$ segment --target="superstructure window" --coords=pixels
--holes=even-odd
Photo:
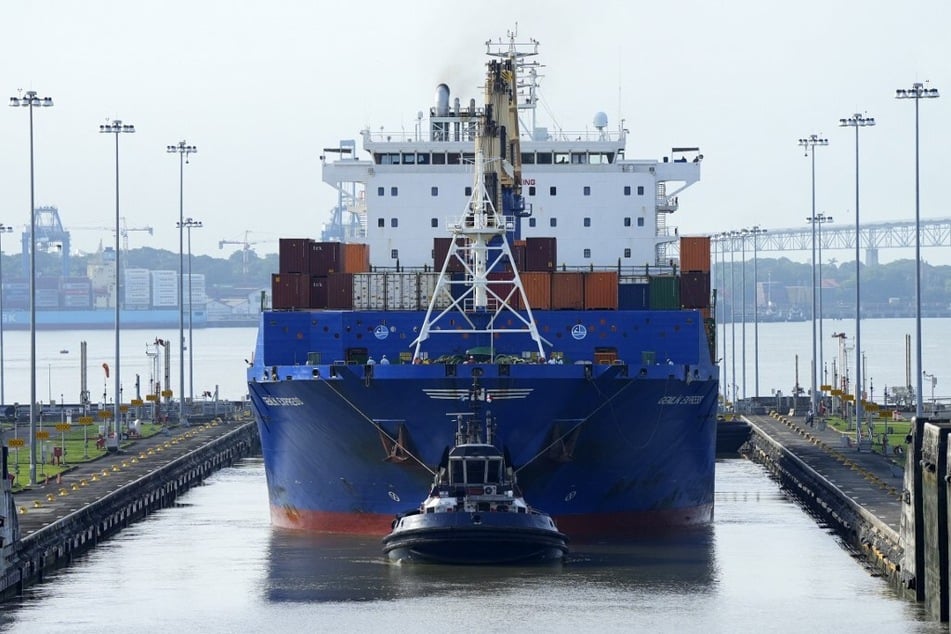
[[[632,226],[632,220],[629,216],[624,218],[624,223],[623,223],[625,227],[629,227]]]
[[[448,153],[447,156],[447,164],[456,165],[460,164],[461,158],[460,153]]]
[[[472,194],[472,187],[470,186],[466,186],[464,190],[464,193],[466,197],[470,197]]]
[[[378,218],[377,221],[377,225],[380,229],[381,228],[385,227],[385,220],[382,218]]]
[[[637,189],[637,195],[641,196],[644,195],[644,186],[638,186]]]
[[[584,186],[583,189],[583,195],[586,196],[590,196],[591,192],[591,190],[590,186]]]
[[[381,186],[377,188],[377,194],[379,197],[383,197],[385,194],[385,188]]]
[[[464,164],[474,164],[475,160],[475,156],[474,153],[463,153],[462,159]]]
[[[438,187],[434,186],[432,187],[431,188],[431,196],[435,197],[438,196]]]
[[[576,153],[572,152],[571,155],[571,164],[584,164],[588,163],[588,159],[587,154],[583,153]]]
[[[394,186],[392,186],[390,192],[391,190],[391,196],[398,196],[398,187]]]
[[[536,187],[534,186],[529,186],[529,190],[528,192],[529,196],[535,196],[536,194]]]
[[[555,196],[557,194],[557,190],[556,186],[550,186],[549,191],[549,192],[551,196]]]
[[[432,164],[437,165],[442,165],[446,163],[446,157],[445,153],[432,153]]]
[[[390,154],[382,154],[380,157],[380,163],[385,165],[392,164],[400,164],[400,155],[397,153],[392,153]]]
[[[408,165],[416,163],[416,155],[412,153],[403,153],[402,156],[402,163]]]
[[[545,153],[541,152],[537,154],[537,164],[552,164],[552,153]]]
[[[391,259],[395,260],[399,258],[398,249],[392,249],[391,252]]]
[[[421,153],[417,155],[417,164],[424,165],[430,163],[430,154],[423,154]]]
[[[536,218],[532,217],[530,218],[529,219],[529,227],[536,227]]]
[[[556,227],[557,225],[557,218],[553,217],[551,218],[550,219],[550,226],[552,227]]]
[[[431,218],[431,227],[435,228],[438,227],[438,219],[436,218]]]
[[[637,220],[637,225],[638,227],[642,227],[645,225],[644,218],[645,217],[638,217]]]
[[[395,218],[391,218],[391,227],[396,228],[398,225],[398,218],[394,217]]]
[[[591,249],[586,247],[583,251],[583,257],[587,259],[591,259]]]
[[[586,216],[583,220],[583,226],[586,227],[590,227],[591,225],[591,218]]]
[[[534,153],[522,153],[522,165],[529,164],[535,164],[535,157]]]
[[[569,161],[569,157],[567,153],[555,153],[555,163],[560,164],[567,164]]]
[[[631,249],[629,248],[625,248],[623,253],[625,258],[630,258],[631,256]]]
[[[623,192],[625,196],[630,196],[631,194],[631,186],[627,185],[623,187]]]

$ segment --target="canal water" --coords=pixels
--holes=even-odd
[[[627,632],[946,632],[939,624],[927,622],[918,606],[897,597],[882,579],[874,577],[835,537],[786,496],[758,465],[739,458],[718,461],[715,523],[708,529],[623,545],[574,544],[565,566],[521,568],[469,568],[386,564],[377,539],[316,536],[276,530],[269,525],[263,464],[254,458],[217,473],[202,486],[187,492],[176,507],[165,509],[119,534],[0,610],[0,630],[12,632],[301,632],[305,631],[400,632],[466,631]]]

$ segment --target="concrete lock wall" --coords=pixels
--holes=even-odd
[[[924,608],[932,619],[943,621],[948,621],[948,509],[947,498],[948,488],[945,478],[948,473],[948,435],[951,431],[951,424],[928,422],[923,427],[920,468],[921,472],[922,512],[923,525],[922,530],[924,557]]]
[[[906,462],[903,479],[902,509],[900,519],[900,542],[904,548],[900,562],[900,584],[904,589],[913,589],[916,601],[924,601],[925,595],[924,574],[925,568],[924,559],[923,536],[921,466],[923,427],[930,420],[925,417],[919,417],[912,420],[912,429],[906,441]]]

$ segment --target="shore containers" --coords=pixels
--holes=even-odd
[[[696,271],[701,272],[710,272],[711,268],[711,259],[710,238],[705,236],[699,237],[680,237],[680,267],[681,271],[686,272]]]
[[[195,306],[207,304],[206,283],[205,274],[185,274],[184,283],[185,285],[183,289],[186,303],[187,304],[190,296],[191,305]]]
[[[680,306],[683,308],[707,308],[710,304],[710,273],[698,271],[681,272],[680,283]]]
[[[614,271],[593,271],[584,273],[584,309],[589,310],[617,310],[619,305],[618,298],[618,273]]]
[[[61,306],[65,309],[87,309],[91,308],[92,287],[90,279],[86,277],[67,277],[60,279],[59,288]]]
[[[151,303],[151,277],[149,269],[139,268],[126,268],[124,272],[123,304],[126,309],[147,309]]]
[[[281,238],[279,241],[279,273],[309,273],[310,261],[310,246],[311,240],[306,238]]]
[[[30,286],[29,281],[18,280],[10,281],[3,281],[3,308],[6,310],[25,309],[29,309],[30,303]]]
[[[151,306],[154,308],[165,308],[178,307],[179,303],[178,272],[173,270],[151,270],[151,287],[152,291]]]
[[[584,272],[576,272],[554,271],[551,278],[551,309],[556,310],[579,310],[584,309]]]
[[[680,308],[679,278],[675,276],[655,276],[650,278],[649,283],[650,292],[649,301],[649,309],[658,310],[676,310]]]
[[[59,283],[59,278],[53,277],[40,276],[35,279],[35,307],[38,309],[56,309],[60,306]]]
[[[556,238],[552,237],[532,237],[525,240],[525,271],[542,271],[553,272],[557,264],[557,245]]]

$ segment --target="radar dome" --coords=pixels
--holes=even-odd
[[[593,120],[593,124],[598,130],[602,130],[607,127],[608,123],[608,117],[606,113],[598,111],[594,116]]]

